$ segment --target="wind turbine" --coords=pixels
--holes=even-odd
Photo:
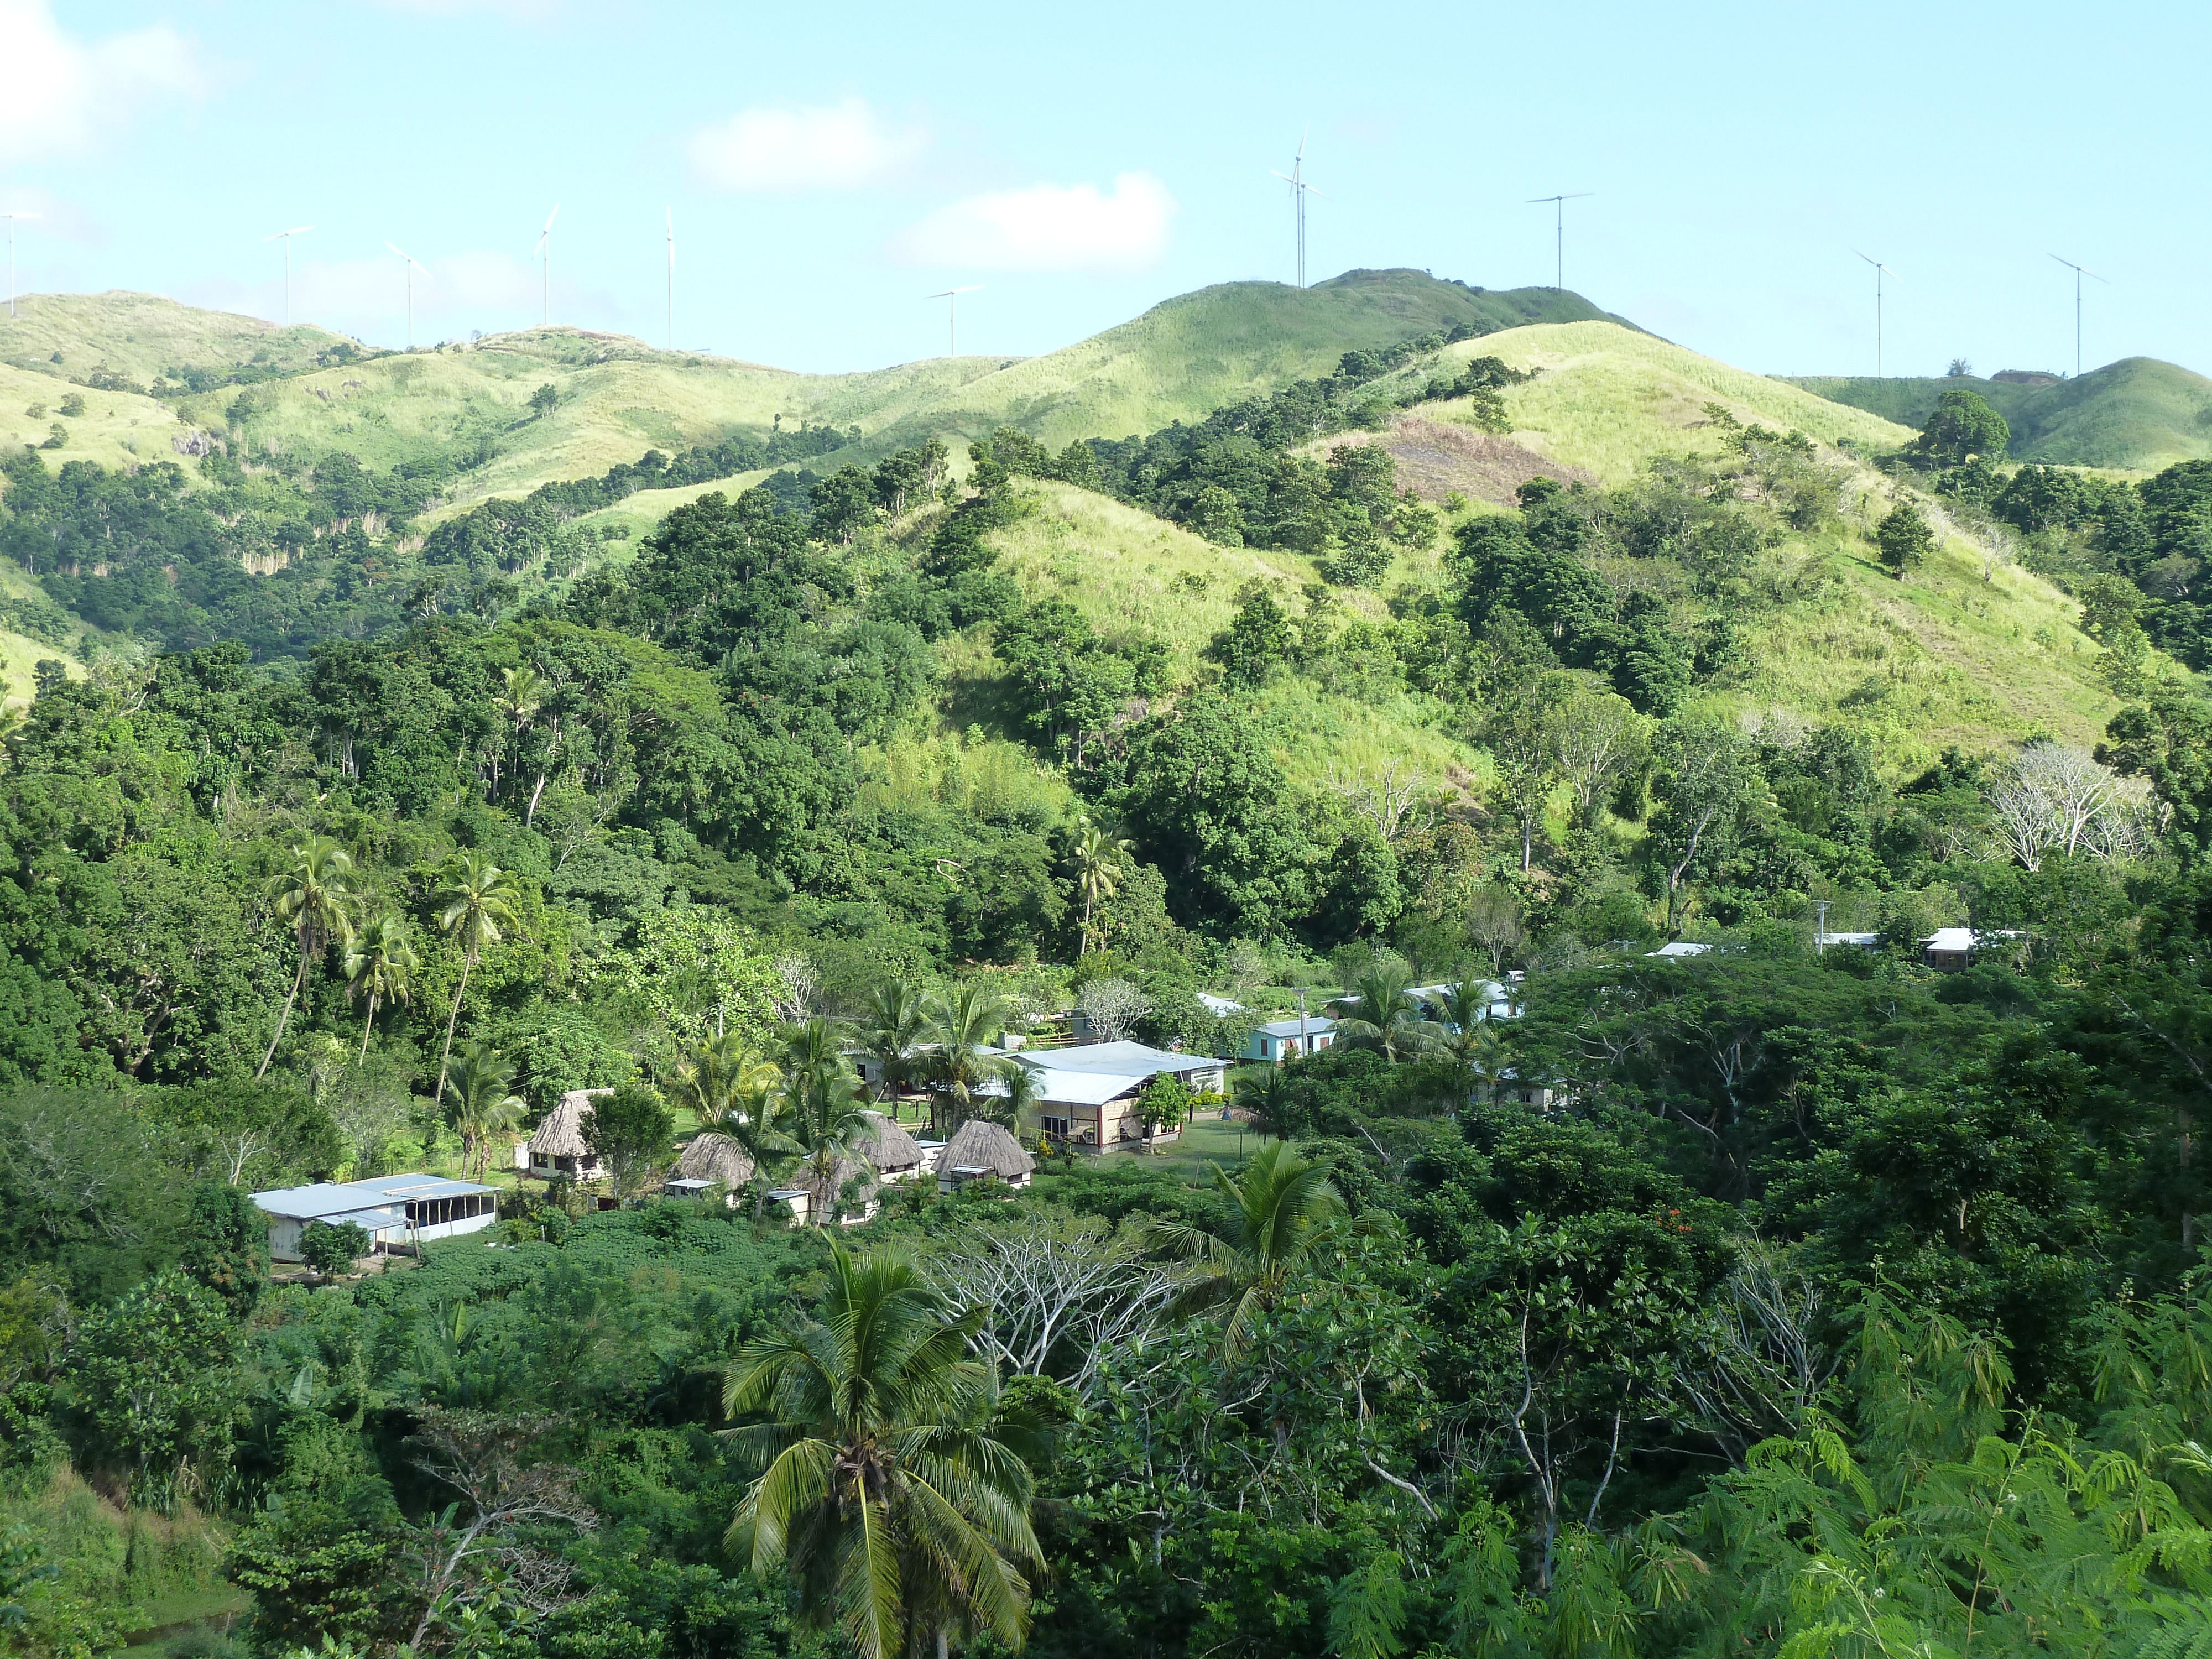
[[[2075,275],[2075,381],[2081,378],[2081,280],[2086,276],[2094,276],[2107,288],[2113,285],[2085,265],[2079,265],[2062,254],[2050,254]],[[9,270],[9,290],[16,287],[12,265]],[[13,252],[8,258],[13,258]]]
[[[672,206],[666,210],[666,239],[667,273],[666,277],[668,329],[668,350],[674,352],[674,281],[676,264],[676,248],[672,226]]]
[[[1593,196],[1596,192],[1571,192],[1540,198],[1528,198],[1527,204],[1553,204],[1555,207],[1555,293],[1563,291],[1563,264],[1564,236],[1563,203],[1568,199],[1583,199]]]
[[[542,261],[544,325],[550,326],[550,232],[562,204],[556,202],[546,222],[534,252]]]
[[[957,296],[962,294],[981,291],[981,285],[971,285],[945,291],[926,297],[933,298],[942,297],[948,299],[948,356],[957,356]]]
[[[14,239],[15,222],[19,220],[34,220],[42,216],[35,211],[0,213],[0,217],[8,220],[8,271],[9,311],[11,319],[16,316],[15,267],[14,261]]]
[[[1881,261],[1854,250],[1861,258],[1875,267],[1877,273],[1877,380],[1883,378],[1882,346],[1882,314],[1883,276],[1897,275]]]
[[[1303,154],[1310,128],[1303,131],[1291,173],[1271,170],[1273,175],[1284,180],[1291,185],[1295,205],[1297,285],[1303,289],[1306,284],[1306,198],[1309,194],[1318,196],[1323,194],[1303,179]]]
[[[284,277],[284,325],[289,327],[289,265],[290,240],[295,236],[310,232],[316,228],[311,225],[281,231],[264,238],[264,242],[282,240],[284,245],[285,273]]]
[[[387,240],[385,246],[394,254],[402,258],[404,264],[407,284],[407,349],[412,352],[412,276],[416,270],[422,270],[427,279],[429,274],[425,267],[394,244]]]

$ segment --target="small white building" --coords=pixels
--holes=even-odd
[[[1091,1152],[1145,1141],[1137,1098],[1157,1075],[1179,1075],[1194,1094],[1224,1091],[1228,1062],[1219,1057],[1157,1049],[1136,1042],[1125,1040],[1012,1056],[1033,1073],[1038,1103],[1033,1114],[1025,1111],[1020,1128]],[[1158,1126],[1152,1140],[1171,1140],[1180,1136],[1181,1124]],[[986,1092],[1003,1093],[1003,1084],[986,1085]],[[942,1180],[947,1167],[941,1158],[937,1167]]]
[[[1328,1049],[1334,1042],[1334,1020],[1326,1017],[1287,1018],[1256,1026],[1247,1036],[1243,1052],[1243,1059],[1266,1062],[1277,1062]]]
[[[405,1174],[343,1183],[324,1183],[252,1194],[252,1201],[270,1217],[270,1255],[279,1261],[299,1261],[301,1235],[309,1223],[319,1220],[335,1226],[353,1221],[369,1233],[374,1251],[410,1253],[419,1244],[488,1229],[497,1218],[497,1190],[489,1187],[421,1174]]]
[[[2002,943],[2016,942],[2025,936],[2018,930],[1977,930],[1965,926],[1940,928],[1922,942],[1923,965],[1940,971],[1954,971],[1970,968],[1982,953]]]
[[[1711,943],[1687,941],[1674,941],[1646,954],[1648,958],[1656,958],[1668,960],[1681,960],[1697,957],[1711,953],[1714,948]]]

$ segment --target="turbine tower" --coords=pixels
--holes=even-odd
[[[556,202],[545,223],[534,252],[542,261],[543,306],[544,309],[543,325],[550,327],[550,232],[562,204]]]
[[[8,294],[9,313],[11,319],[17,315],[14,252],[14,241],[15,224],[18,220],[35,220],[40,217],[39,213],[28,211],[0,213],[0,217],[8,220]]]
[[[1883,347],[1882,327],[1883,276],[1897,275],[1881,262],[1859,252],[1856,255],[1875,268],[1877,275],[1877,380],[1884,378],[1882,350]]]
[[[672,207],[666,209],[666,252],[667,349],[674,352],[674,282],[676,264],[676,248],[672,226]]]
[[[289,327],[290,240],[297,235],[308,233],[316,228],[311,225],[280,231],[263,239],[264,242],[282,240],[284,246],[284,299],[283,319],[285,326]]]
[[[407,325],[406,337],[408,350],[411,352],[413,347],[412,329],[412,276],[416,270],[421,270],[428,279],[429,274],[425,267],[391,241],[386,240],[386,245],[389,251],[402,259],[405,267],[406,283]]]
[[[2085,275],[2108,285],[2108,280],[2077,264],[2055,253],[2050,256],[2075,273],[2076,365],[2075,376],[2079,378],[2082,371],[2082,297],[2081,279]],[[12,268],[11,264],[11,292],[12,289]]]
[[[1571,192],[1540,198],[1528,198],[1527,204],[1550,204],[1555,205],[1555,293],[1563,291],[1563,265],[1564,236],[1563,203],[1568,199],[1583,199],[1593,196],[1595,192]]]
[[[1289,184],[1293,199],[1296,231],[1296,261],[1297,285],[1302,289],[1306,285],[1306,252],[1307,196],[1323,194],[1303,179],[1303,154],[1309,130],[1303,131],[1291,172],[1288,173],[1273,170],[1273,175]]]
[[[981,291],[981,284],[957,288],[927,296],[933,299],[941,297],[948,299],[948,357],[957,356],[957,298],[959,295]]]

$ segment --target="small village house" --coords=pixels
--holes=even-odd
[[[870,1126],[869,1131],[858,1147],[884,1183],[896,1183],[917,1178],[933,1168],[934,1162],[922,1145],[883,1113],[872,1111],[866,1114]]]
[[[1251,1061],[1275,1063],[1320,1052],[1334,1045],[1335,1021],[1325,1016],[1291,1017],[1256,1026],[1247,1035],[1240,1057]]]
[[[1030,1186],[1036,1163],[1006,1128],[982,1119],[971,1119],[958,1128],[946,1143],[938,1170],[939,1192],[949,1194],[979,1182],[996,1182],[1015,1190]]]
[[[301,1261],[301,1238],[309,1223],[358,1224],[368,1232],[377,1253],[411,1254],[420,1244],[483,1231],[497,1219],[497,1194],[493,1188],[416,1172],[343,1183],[324,1183],[255,1193],[252,1201],[269,1216],[270,1253],[278,1261]]]
[[[1179,1076],[1194,1094],[1223,1091],[1228,1062],[1218,1057],[1162,1050],[1133,1041],[1118,1041],[1073,1048],[1018,1054],[1012,1058],[1030,1069],[1036,1082],[1037,1106],[1025,1112],[1019,1127],[1083,1151],[1100,1152],[1140,1143],[1146,1139],[1137,1099],[1154,1078],[1166,1073]],[[1180,1123],[1158,1127],[1154,1139],[1174,1139],[1182,1133]],[[939,1164],[941,1176],[953,1159],[949,1142]]]
[[[564,1176],[580,1182],[595,1180],[605,1172],[584,1142],[581,1123],[593,1100],[612,1094],[612,1089],[567,1091],[527,1140],[516,1149],[516,1169],[545,1180]]]

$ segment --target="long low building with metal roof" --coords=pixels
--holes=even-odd
[[[417,1172],[338,1183],[321,1183],[253,1194],[252,1201],[270,1217],[270,1254],[277,1260],[298,1261],[301,1235],[309,1223],[319,1220],[336,1226],[351,1221],[364,1228],[379,1250],[409,1249],[422,1243],[482,1231],[497,1219],[497,1193],[494,1188]]]

